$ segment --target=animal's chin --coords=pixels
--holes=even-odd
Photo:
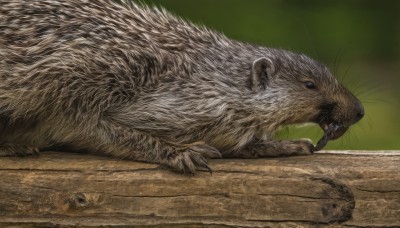
[[[335,140],[339,138],[348,130],[348,126],[346,126],[342,124],[334,122],[330,122],[326,121],[327,122],[320,122],[319,124],[320,126],[324,131],[327,135],[330,140]]]

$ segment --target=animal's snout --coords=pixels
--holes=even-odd
[[[360,101],[356,101],[354,105],[353,106],[353,112],[352,110],[353,116],[353,123],[355,123],[362,119],[364,117],[365,113],[364,107],[363,106]]]

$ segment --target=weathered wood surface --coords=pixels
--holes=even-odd
[[[332,151],[323,151],[311,156],[276,158],[253,160],[210,160],[214,173],[200,172],[194,176],[177,174],[156,165],[117,160],[89,155],[58,153],[45,153],[37,157],[15,158],[0,158],[0,227],[15,226],[33,227],[56,226],[118,226],[149,225],[163,227],[238,227],[339,227],[343,226],[356,227],[381,227],[400,226],[400,151],[350,151],[346,152]]]

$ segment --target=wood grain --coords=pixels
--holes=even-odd
[[[311,156],[288,157],[252,160],[211,160],[210,164],[214,171],[212,175],[206,172],[200,172],[194,176],[178,174],[157,165],[118,160],[90,155],[49,152],[36,157],[16,158],[0,158],[0,227],[15,226],[36,227],[69,226],[130,226],[134,225],[166,227],[323,227],[364,227],[368,226],[381,227],[400,226],[400,151],[322,151]]]

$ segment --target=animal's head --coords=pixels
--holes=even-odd
[[[251,85],[251,89],[257,93],[258,101],[262,103],[265,99],[265,105],[268,106],[274,105],[281,119],[281,124],[303,123],[310,122],[318,123],[325,132],[327,131],[330,126],[336,126],[334,131],[330,133],[330,139],[336,139],[343,135],[351,125],[359,121],[364,115],[364,109],[360,101],[334,77],[324,65],[304,55],[280,50],[273,50],[266,56],[255,60],[252,64]]]

